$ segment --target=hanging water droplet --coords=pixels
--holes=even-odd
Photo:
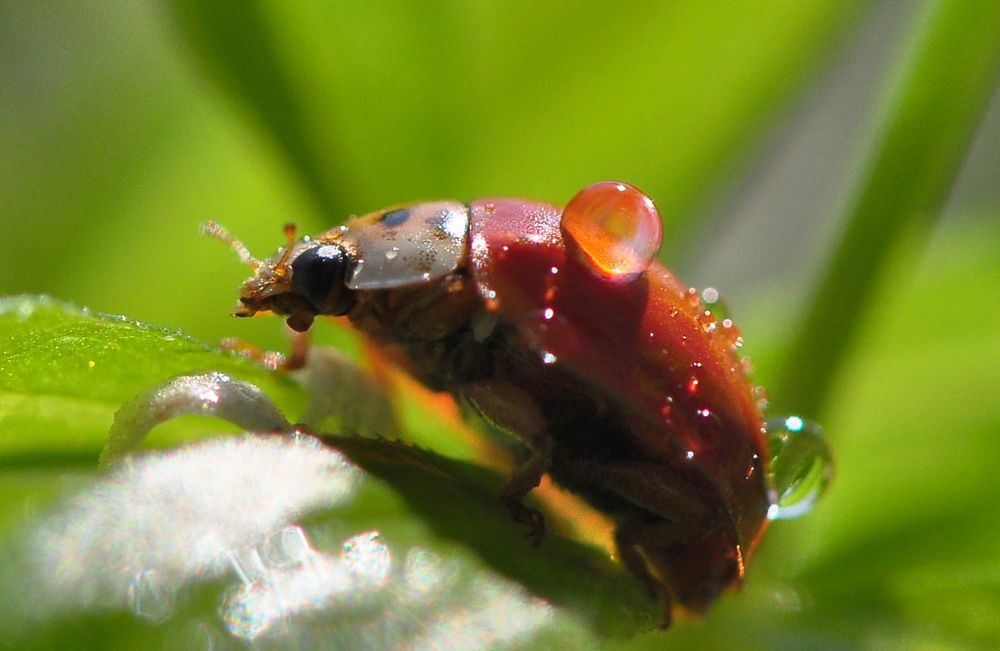
[[[568,248],[582,261],[598,274],[615,279],[629,280],[642,273],[656,256],[662,241],[662,224],[660,216],[651,199],[635,187],[619,182],[601,182],[585,187],[567,203],[561,218],[562,232]]]
[[[768,478],[772,494],[768,516],[770,520],[795,518],[807,513],[826,489],[832,476],[833,466],[831,453],[819,426],[796,416],[770,418],[766,423],[766,435],[768,442],[770,458],[768,469]]]

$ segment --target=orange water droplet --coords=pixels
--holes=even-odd
[[[642,273],[656,256],[662,243],[662,223],[658,211],[650,198],[633,186],[618,182],[599,182],[586,187],[571,199],[564,209],[561,220],[561,228],[568,248],[594,271],[613,278],[628,279]]]

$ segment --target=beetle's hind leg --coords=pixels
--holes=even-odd
[[[522,503],[528,493],[539,485],[541,478],[551,467],[553,442],[546,429],[546,421],[536,402],[528,393],[508,382],[492,380],[471,384],[462,388],[461,394],[492,426],[520,437],[531,451],[527,459],[514,472],[506,482],[501,492],[501,498],[515,521],[530,528],[529,536],[535,546],[539,545],[545,531],[544,517],[541,512]]]
[[[673,614],[673,603],[681,604],[685,613],[703,615],[723,590],[739,582],[742,576],[741,548],[732,540],[732,535],[722,523],[709,521],[699,523],[670,521],[638,515],[620,522],[615,534],[617,544],[623,563],[653,594],[661,597],[665,604],[662,626],[669,627]]]
[[[545,521],[541,512],[524,504],[523,500],[530,491],[539,485],[542,476],[551,465],[552,447],[551,439],[547,436],[538,438],[529,458],[518,468],[505,484],[501,493],[501,497],[515,521],[530,528],[529,536],[534,546],[539,546],[545,531]]]
[[[652,540],[657,544],[687,538],[687,532],[677,524],[666,521],[650,521],[643,519],[632,519],[619,524],[615,531],[615,539],[617,550],[622,562],[632,575],[641,581],[652,599],[660,599],[665,607],[660,626],[664,628],[670,627],[673,617],[673,595],[666,577],[654,574],[649,558],[642,552]]]

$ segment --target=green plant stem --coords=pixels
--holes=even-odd
[[[994,0],[952,0],[928,3],[914,32],[913,46],[908,48],[885,116],[857,184],[853,201],[847,206],[846,227],[786,357],[786,366],[771,394],[777,407],[814,417],[821,413],[829,388],[850,349],[851,341],[866,315],[896,244],[905,239],[910,243],[926,240],[955,180],[973,136],[983,116],[1000,71],[1000,4]]]

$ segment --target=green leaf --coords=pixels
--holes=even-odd
[[[903,242],[911,247],[927,237],[954,183],[971,141],[995,87],[1000,66],[1000,4],[990,0],[978,1],[957,0],[928,4],[915,30],[912,44],[903,59],[902,72],[894,88],[887,112],[859,178],[856,197],[849,207],[846,228],[790,347],[780,383],[771,391],[777,407],[817,418],[826,402],[829,387],[860,324],[868,314],[872,297],[884,275],[885,266]]]
[[[193,372],[218,371],[257,384],[294,415],[302,409],[302,394],[288,379],[281,379],[255,363],[197,341],[177,331],[141,323],[119,316],[99,314],[48,298],[24,297],[0,298],[0,466],[76,459],[86,464],[95,462],[106,440],[115,410],[141,391],[174,376]],[[166,427],[163,442],[195,439],[198,429],[175,423]]]

